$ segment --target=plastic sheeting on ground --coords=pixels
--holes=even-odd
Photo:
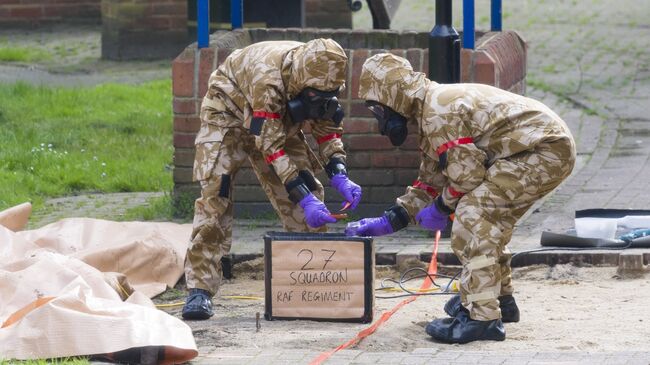
[[[29,214],[24,212],[32,207],[23,205],[0,213],[0,359],[38,359],[112,353],[139,347],[161,347],[167,359],[158,359],[158,363],[180,363],[194,358],[198,353],[191,329],[181,320],[155,308],[150,299],[176,283],[182,274],[185,253],[192,226],[168,223],[119,222],[82,218],[70,218],[30,231],[15,232],[6,227],[24,227]]]

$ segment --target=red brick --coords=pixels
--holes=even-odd
[[[384,152],[376,152],[371,155],[371,163],[373,167],[398,167],[409,168],[418,167],[420,162],[419,153],[417,152],[403,152],[388,151]]]
[[[181,14],[187,12],[187,4],[184,2],[177,1],[173,2],[151,2],[150,8],[151,14],[158,15],[172,15]]]
[[[179,17],[170,17],[169,20],[169,30],[172,31],[177,31],[186,32],[187,30],[187,16],[183,17]]]
[[[225,48],[219,48],[217,52],[217,57],[218,55],[217,62],[217,66],[224,62],[228,56],[232,53],[233,49]]]
[[[50,4],[52,5],[43,6],[43,14],[45,18],[60,17],[66,15],[76,15],[77,10],[75,5],[60,5]]]
[[[197,115],[197,103],[196,99],[180,99],[174,98],[173,103],[173,110],[175,114],[190,114]]]
[[[412,184],[414,180],[416,180],[418,175],[418,171],[413,169],[400,169],[395,171],[395,183],[399,186],[407,186]],[[418,156],[418,163],[420,162],[419,159],[420,159]]]
[[[371,113],[365,105],[365,102],[361,101],[363,102],[351,103],[350,108],[350,114],[349,112],[350,117],[364,117],[371,118],[373,117]]]
[[[195,155],[195,150],[188,148],[176,148],[174,152],[174,166],[191,167],[193,166]]]
[[[194,96],[194,50],[186,50],[173,61],[172,68],[173,96],[189,97]]]
[[[20,18],[34,19],[42,17],[43,13],[41,6],[23,6],[11,9],[11,17]]]
[[[390,197],[395,198],[403,194],[405,189],[401,186],[386,186],[384,187],[372,187],[364,190],[364,202],[372,203],[375,202],[385,202],[389,196]]]
[[[208,81],[211,74],[215,68],[215,58],[216,49],[210,48],[204,48],[200,50],[199,72],[198,79],[199,85],[198,96],[203,96],[206,94],[208,86]]]
[[[406,51],[403,49],[391,49],[390,52],[392,54],[399,57],[405,58],[406,56]]]
[[[166,30],[170,29],[170,18],[167,16],[150,16],[141,20],[143,25],[144,25],[151,30]]]
[[[174,126],[173,130],[179,132],[190,132],[195,133],[199,130],[201,122],[199,117],[186,117],[174,116]]]
[[[380,135],[344,135],[343,138],[346,146],[351,150],[393,150],[394,148],[387,137]]]
[[[406,58],[409,62],[415,71],[421,72],[422,68],[421,61],[422,63],[422,50],[420,49],[408,49],[406,53]]]
[[[473,81],[472,76],[472,56],[474,52],[473,50],[469,49],[462,48],[461,50],[460,75],[462,83],[469,83]]]
[[[188,183],[192,182],[193,178],[192,168],[186,167],[175,167],[173,173],[173,179],[175,183]]]
[[[346,163],[348,167],[356,168],[369,167],[371,166],[371,154],[364,152],[354,152],[356,153],[349,154],[346,158]]]
[[[348,119],[344,121],[343,127],[346,134],[355,134],[372,133],[376,133],[378,129],[377,125],[377,121],[373,118],[374,119]]]
[[[403,145],[400,146],[400,150],[419,150],[418,138],[417,134],[409,134],[406,139]],[[415,127],[411,125],[409,125],[409,129],[415,129]]]
[[[351,99],[358,99],[359,82],[359,78],[363,64],[368,57],[368,49],[358,49],[353,51],[352,56],[350,69],[351,71]]]
[[[194,143],[196,135],[195,133],[189,133],[175,132],[173,138],[173,146],[175,147],[186,148],[190,148],[194,147]]]
[[[474,82],[486,84],[491,85],[495,85],[496,80],[495,69],[495,60],[485,51],[476,51],[474,54]]]

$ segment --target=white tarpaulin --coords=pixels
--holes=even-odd
[[[163,347],[165,360],[159,358],[158,363],[177,363],[187,361],[198,354],[191,329],[181,320],[155,308],[150,298],[176,283],[182,274],[185,253],[192,226],[168,223],[118,222],[81,218],[65,219],[35,230],[15,232],[6,227],[19,229],[25,225],[29,213],[25,214],[28,205],[0,213],[0,359],[36,359],[112,353],[136,347]]]

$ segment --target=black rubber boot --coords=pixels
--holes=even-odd
[[[503,295],[498,298],[502,316],[502,322],[507,323],[518,322],[520,319],[520,313],[513,296],[511,295]],[[467,311],[467,309],[462,306],[460,295],[455,295],[447,301],[444,307],[445,312],[452,317],[455,317],[458,312],[462,310]]]
[[[485,340],[501,341],[505,340],[505,331],[502,321],[499,319],[488,321],[482,321],[472,320],[467,312],[461,310],[456,316],[451,318],[435,319],[426,326],[426,332],[435,340],[446,343],[457,343],[462,344],[474,341]]]
[[[184,319],[195,320],[204,320],[210,318],[213,314],[211,298],[212,296],[208,291],[194,288],[190,290],[184,306],[182,310],[182,316]]]

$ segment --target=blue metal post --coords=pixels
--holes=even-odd
[[[491,31],[502,31],[502,0],[491,0]]]
[[[475,7],[474,0],[463,0],[463,48],[468,49],[474,49],[475,45]]]
[[[243,0],[231,0],[231,25],[233,30],[243,27]]]
[[[198,48],[204,48],[209,47],[209,25],[210,21],[209,6],[209,0],[197,0],[197,38]]]

